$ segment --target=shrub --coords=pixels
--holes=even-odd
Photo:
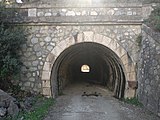
[[[6,8],[2,5],[0,5],[0,41],[0,88],[4,90],[9,88],[10,84],[10,81],[14,79],[12,78],[19,73],[22,64],[20,60],[20,56],[18,55],[18,51],[20,50],[23,43],[25,43],[26,39],[26,34],[25,36],[24,30],[22,27],[14,26],[16,25],[11,25],[6,22],[6,20],[8,17],[9,16],[13,16],[14,10],[8,9],[4,9]]]
[[[136,39],[136,41],[139,47],[141,47],[142,37],[142,35],[138,35]]]
[[[155,8],[152,12],[148,19],[145,21],[147,25],[148,25],[154,29],[155,30],[160,32],[160,6],[159,6]]]
[[[129,98],[123,99],[124,102],[130,104],[137,106],[138,106],[142,107],[143,105],[143,104],[139,102],[137,98],[133,97],[135,98]]]
[[[158,0],[143,0],[143,3],[160,3],[160,1]]]

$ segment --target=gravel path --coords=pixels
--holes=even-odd
[[[68,86],[64,92],[64,95],[60,96],[56,99],[56,104],[52,107],[51,108],[48,115],[44,120],[160,120],[160,118],[159,118],[147,111],[142,108],[127,104],[124,103],[112,97],[112,93],[103,88],[99,86],[86,84],[82,83],[84,84],[76,84]],[[85,94],[83,93],[86,92]]]

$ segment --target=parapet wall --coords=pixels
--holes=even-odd
[[[143,21],[142,10],[142,4],[140,3],[118,3],[98,4],[85,4],[87,5],[81,4],[74,5],[68,4],[50,4],[42,3],[44,4],[38,3],[34,3],[32,4],[19,4],[7,5],[8,8],[12,7],[16,8],[17,12],[15,14],[15,18],[11,18],[8,20],[12,23],[23,24],[29,24],[27,23],[34,24],[57,24],[55,25],[60,24],[60,25],[65,24],[84,24],[82,23],[92,24],[139,24]]]

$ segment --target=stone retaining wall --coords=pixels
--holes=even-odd
[[[143,37],[142,42],[142,46],[141,53],[139,59],[138,77],[137,78],[139,83],[138,86],[138,96],[139,100],[143,103],[146,108],[160,116],[160,33],[156,32],[150,28],[144,25],[143,24],[143,29],[142,33]]]

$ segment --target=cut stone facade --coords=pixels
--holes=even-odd
[[[123,4],[124,3],[114,4],[110,3],[104,4],[78,4],[73,6],[67,3],[65,5],[61,4],[48,4],[40,2],[33,2],[33,4],[14,4],[14,7],[17,8],[16,17],[9,20],[9,22],[19,24],[26,27],[27,34],[29,34],[27,43],[23,45],[23,49],[20,52],[21,58],[25,66],[24,65],[22,69],[21,80],[19,84],[23,89],[27,90],[36,91],[42,93],[47,96],[51,96],[51,75],[52,67],[57,58],[64,50],[73,45],[78,43],[87,42],[93,42],[101,44],[111,49],[120,58],[122,62],[126,80],[126,88],[125,97],[133,97],[135,94],[135,88],[129,84],[136,81],[136,65],[138,61],[139,47],[136,39],[139,34],[141,34],[141,24],[143,16],[142,12],[143,8],[142,4],[133,3]],[[77,35],[77,39],[75,41],[75,35]],[[8,7],[12,7],[9,4]]]
[[[19,4],[8,4],[7,7],[15,7],[17,10],[16,17],[8,20],[10,23],[20,25],[25,27],[28,35],[28,39],[27,43],[23,45],[23,49],[20,53],[24,66],[22,67],[21,80],[18,84],[25,90],[29,90],[33,92],[39,92],[49,97],[54,96],[55,92],[51,90],[58,83],[52,84],[52,72],[54,64],[59,56],[68,48],[76,44],[88,42],[100,44],[108,48],[116,54],[121,62],[122,68],[126,78],[125,93],[125,97],[133,97],[137,94],[140,100],[147,108],[160,115],[160,89],[159,70],[160,66],[159,55],[159,35],[144,25],[142,33],[142,23],[144,19],[147,19],[152,10],[152,4],[143,5],[139,0],[105,0],[100,3],[95,0],[91,0],[86,3],[86,0],[73,1],[65,0],[54,1],[48,0],[38,0],[38,2],[32,0],[32,1]],[[142,34],[143,39],[141,47],[137,39],[137,37]],[[138,90],[136,94],[136,83],[138,80]],[[16,1],[10,0],[14,3]]]
[[[19,82],[21,83],[19,84],[23,86],[23,89],[27,89],[35,91],[42,91],[42,83],[44,87],[49,86],[50,82],[48,81],[43,84],[42,78],[44,80],[50,80],[50,76],[52,68],[53,63],[46,62],[51,58],[55,60],[61,52],[71,45],[76,44],[82,42],[94,42],[102,44],[114,51],[121,59],[125,68],[127,81],[136,81],[135,64],[136,64],[138,59],[139,47],[137,41],[136,43],[136,38],[141,32],[141,26],[139,25],[113,25],[111,26],[32,26],[28,27],[28,28],[30,35],[28,38],[27,44],[23,45],[23,50],[19,53],[23,56],[21,58],[25,66],[22,69],[23,73],[22,75],[23,81]],[[78,38],[76,42],[74,39],[74,34],[77,34],[78,32]],[[47,56],[51,54],[53,55],[51,56]],[[50,94],[45,94],[48,95]]]

